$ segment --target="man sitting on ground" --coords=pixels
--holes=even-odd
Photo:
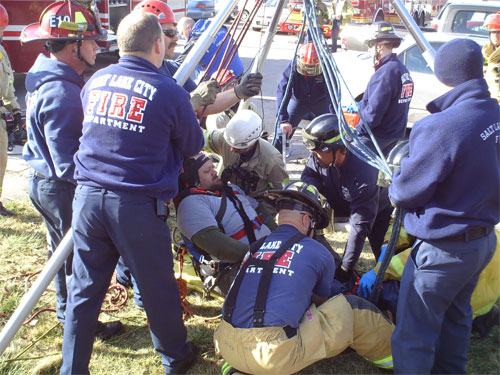
[[[340,294],[333,297],[335,264],[330,252],[316,241],[309,237],[313,228],[321,229],[328,225],[328,218],[322,203],[322,198],[314,186],[299,181],[289,184],[285,190],[270,191],[269,196],[273,198],[279,211],[279,228],[267,237],[251,246],[231,287],[223,308],[223,319],[214,336],[216,350],[227,361],[223,371],[227,374],[231,366],[239,371],[254,374],[292,374],[319,360],[335,356],[350,347],[379,367],[392,368],[392,361],[390,340],[394,327],[375,306],[357,296],[345,296]]]
[[[253,200],[249,199],[240,188],[231,184],[223,184],[216,174],[212,161],[202,153],[194,157],[186,159],[183,164],[183,172],[179,179],[179,194],[175,202],[177,209],[177,221],[180,231],[184,237],[194,245],[196,251],[203,255],[203,261],[211,259],[215,262],[223,262],[233,264],[223,269],[225,276],[217,274],[209,275],[217,278],[218,288],[214,291],[225,295],[241,261],[248,249],[248,245],[256,240],[269,234],[269,228],[263,224],[252,205]],[[207,284],[214,279],[204,278],[205,286],[213,287]]]

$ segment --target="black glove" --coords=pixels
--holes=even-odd
[[[19,129],[21,129],[23,124],[21,112],[18,112],[13,115],[13,122],[15,127]]]
[[[357,275],[353,270],[344,270],[342,267],[338,267],[335,272],[335,279],[341,282],[342,283],[353,283],[356,281]]]
[[[236,86],[234,90],[236,96],[240,99],[247,99],[258,94],[261,90],[262,82],[263,77],[261,73],[250,73],[243,77],[239,85]]]

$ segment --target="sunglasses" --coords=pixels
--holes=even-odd
[[[166,30],[162,30],[165,36],[169,38],[173,38],[179,34],[177,30],[175,29],[168,29]]]

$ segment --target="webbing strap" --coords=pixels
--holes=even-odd
[[[265,241],[259,239],[259,242],[250,247],[249,256],[246,261],[242,264],[240,269],[226,298],[224,309],[224,319],[230,324],[238,295],[246,271],[249,266],[253,266],[262,268],[262,270],[257,291],[256,301],[254,306],[253,327],[263,327],[266,304],[273,271],[276,261],[280,259],[282,255],[296,243],[302,240],[306,236],[301,233],[297,233],[280,246],[269,259],[257,259],[252,256],[257,252]]]
[[[221,203],[218,211],[215,216],[215,219],[220,230],[225,234],[225,230],[222,223],[222,220],[226,211],[227,205],[227,195],[225,190],[223,189],[221,193]]]
[[[245,211],[241,202],[236,196],[232,188],[227,185],[224,185],[223,191],[226,192],[227,196],[232,203],[239,214],[243,221],[245,230],[250,244],[256,241],[256,237],[254,231],[252,223]]]

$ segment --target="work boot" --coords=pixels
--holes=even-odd
[[[483,315],[476,317],[473,321],[472,329],[472,333],[473,337],[480,338],[484,338],[488,336],[495,325],[499,325],[500,321],[500,316],[499,309],[495,304],[489,312]]]
[[[187,341],[186,343],[189,353],[186,358],[176,369],[169,373],[171,374],[184,374],[191,368],[194,363],[196,359],[197,349],[193,342]]]
[[[14,212],[11,211],[7,209],[3,206],[2,202],[0,202],[0,216],[15,216]]]
[[[100,339],[103,341],[110,339],[110,338],[119,334],[124,330],[124,326],[123,325],[120,321],[116,321],[107,323],[103,323],[99,321],[98,320],[97,325],[95,337]]]

